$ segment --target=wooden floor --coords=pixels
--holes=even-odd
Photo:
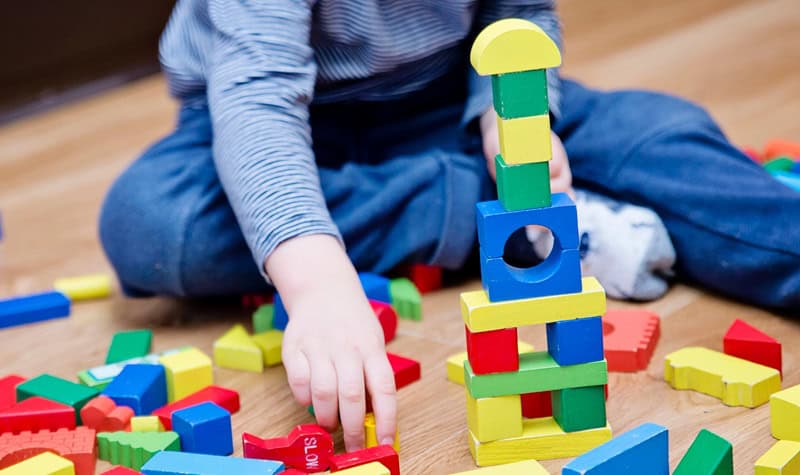
[[[759,145],[772,136],[800,139],[800,11],[795,0],[692,0],[592,1],[564,0],[561,6],[565,26],[566,60],[564,72],[600,87],[646,87],[684,95],[708,107],[736,143]],[[96,223],[101,198],[114,177],[148,144],[171,128],[175,107],[166,97],[163,79],[154,77],[88,100],[0,128],[0,202],[5,237],[0,244],[0,297],[46,289],[55,277],[110,270],[98,245]],[[737,474],[752,473],[753,461],[773,443],[769,431],[767,406],[753,410],[726,407],[716,400],[696,393],[672,391],[662,380],[663,355],[682,346],[701,345],[720,350],[722,333],[733,318],[743,318],[784,340],[785,385],[800,384],[800,325],[766,312],[713,297],[680,285],[661,300],[646,305],[663,316],[662,338],[649,371],[631,375],[611,374],[608,410],[611,423],[617,434],[648,420],[670,427],[671,462],[674,467],[699,429],[705,427],[733,441]],[[154,328],[156,351],[190,343],[210,352],[212,341],[234,321],[246,321],[247,315],[235,306],[186,305],[161,299],[135,300],[115,299],[76,305],[71,319],[0,331],[0,374],[12,372],[33,376],[45,371],[71,378],[78,370],[101,363],[112,332],[145,326]],[[462,348],[463,332],[457,297],[464,288],[451,288],[425,297],[423,323],[401,322],[398,339],[389,346],[392,351],[422,360],[424,380],[403,390],[400,397],[401,455],[404,474],[443,474],[474,467],[467,450],[463,389],[445,381],[445,357]],[[245,430],[264,436],[284,435],[293,425],[311,421],[305,410],[292,402],[282,367],[258,375],[217,369],[216,382],[240,390],[244,410],[234,417],[236,438]],[[545,347],[541,329],[532,329],[523,335],[539,347]],[[555,474],[564,460],[544,463]]]

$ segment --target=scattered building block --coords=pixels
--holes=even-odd
[[[472,369],[475,374],[485,374],[518,371],[519,367],[519,352],[517,346],[517,328],[510,328],[485,332],[473,333],[465,325],[467,354]]]
[[[279,330],[269,330],[264,332],[253,335],[252,338],[253,342],[257,345],[262,355],[264,366],[274,366],[282,363],[282,348],[283,332]]]
[[[177,433],[173,432],[107,432],[97,434],[98,455],[99,459],[104,460],[116,465],[121,465],[139,471],[145,463],[158,452],[165,451],[181,451],[180,439]]]
[[[142,468],[142,474],[147,475],[274,475],[283,472],[284,465],[276,461],[249,459],[170,451],[156,453]]]
[[[54,281],[53,288],[67,296],[73,301],[96,299],[108,297],[111,293],[112,281],[111,276],[104,274],[94,274],[65,278],[61,278]]]
[[[127,364],[160,364],[159,362],[161,357],[181,352],[191,348],[192,347],[180,347],[182,348],[171,349],[161,353],[152,353],[142,357],[134,358],[122,361],[116,363],[106,364],[78,372],[77,377],[81,384],[102,391],[122,370]]]
[[[297,425],[287,436],[270,439],[262,439],[246,432],[242,436],[244,457],[280,461],[288,467],[294,468],[311,472],[319,472],[327,469],[330,465],[330,460],[334,453],[333,440],[329,433],[316,424]]]
[[[211,385],[179,400],[173,402],[153,411],[152,415],[157,416],[163,426],[167,430],[171,430],[172,426],[171,419],[174,412],[179,410],[205,402],[212,402],[225,409],[232,414],[238,412],[240,408],[239,394],[236,391],[218,386]]]
[[[4,299],[0,299],[0,328],[3,328],[70,316],[70,300],[63,294],[59,292],[46,292],[44,293],[34,294]]]
[[[770,395],[780,390],[781,380],[777,370],[701,347],[687,347],[666,355],[664,378],[674,389],[691,389],[721,399],[724,404],[731,406],[757,407],[767,402]]]
[[[273,303],[273,294],[245,294],[241,296],[241,301],[242,307],[249,309],[255,309],[263,305]]]
[[[780,391],[776,392],[770,396],[770,408],[771,430],[773,437],[783,440],[790,440],[800,442],[800,416],[800,384]]]
[[[339,471],[337,472],[343,475],[390,475],[391,471],[384,465],[378,462],[370,462],[370,463]]]
[[[470,54],[470,60],[473,67],[479,75],[491,75],[558,67],[561,63],[561,57],[558,47],[542,29],[531,21],[511,18],[501,20],[491,24],[480,32],[472,46]]]
[[[800,191],[800,174],[795,173],[791,172],[779,171],[771,172],[772,176],[778,181],[790,188],[796,191]]]
[[[386,445],[368,448],[361,450],[338,455],[333,455],[330,459],[330,470],[332,474],[350,468],[367,464],[371,462],[378,462],[388,468],[391,475],[400,475],[399,462],[399,458],[396,451],[390,446]]]
[[[11,374],[13,375],[8,375],[0,379],[0,410],[7,409],[17,403],[16,394],[16,387],[27,379],[21,376]]]
[[[0,470],[0,475],[75,475],[75,467],[73,462],[65,458],[59,456],[51,452],[43,452],[39,454],[27,459],[8,468]]]
[[[660,319],[657,314],[649,311],[637,309],[615,309],[607,311],[602,317],[603,325],[604,352],[609,372],[633,372],[647,369],[660,335]]]
[[[390,286],[391,304],[398,314],[399,318],[411,320],[420,321],[422,317],[422,311],[421,294],[417,287],[408,278],[398,278],[390,281]]]
[[[551,206],[552,202],[551,197],[549,165],[547,161],[514,165],[505,164],[502,155],[498,154],[495,158],[495,164],[498,198],[505,210],[512,211],[518,211],[533,208],[541,208]]]
[[[555,361],[560,365],[564,366],[604,360],[603,335],[603,320],[599,317],[570,320],[548,323],[546,328],[548,351]]]
[[[794,161],[790,157],[784,156],[779,156],[763,163],[763,168],[770,173],[778,171],[791,171],[794,165]]]
[[[211,402],[206,402],[179,410],[173,413],[172,422],[173,430],[179,434],[181,441],[181,450],[185,452],[201,453],[211,455],[229,455],[233,453],[233,446],[231,420],[231,414],[221,407]]]
[[[464,363],[468,358],[467,352],[460,352],[447,358],[447,378],[452,382],[462,385],[464,385]],[[535,351],[534,346],[520,340],[517,342],[517,346],[519,354],[528,353]]]
[[[755,462],[755,475],[793,475],[800,474],[800,442],[780,440],[765,453]]]
[[[369,448],[380,445],[377,439],[376,424],[374,413],[366,413],[364,425],[365,433],[365,447]],[[398,427],[394,439],[393,447],[398,453],[400,450],[399,429]]]
[[[425,294],[442,288],[442,267],[417,263],[409,265],[408,273],[408,277],[413,284],[415,289],[417,289],[419,294]]]
[[[391,297],[389,287],[390,282],[388,278],[378,274],[366,272],[360,272],[358,276],[364,291],[368,299],[389,303],[391,303]]]
[[[96,462],[95,431],[85,427],[77,427],[75,430],[61,429],[55,431],[23,432],[19,434],[6,433],[0,435],[0,469],[6,468],[38,454],[45,452],[52,452],[71,461],[75,465],[75,475],[94,475]]]
[[[101,475],[141,475],[140,472],[131,469],[123,466],[116,466],[102,473]]]
[[[274,315],[274,305],[270,303],[260,305],[252,315],[252,322],[254,334],[266,332],[274,329],[273,323]]]
[[[195,348],[191,348],[181,352],[162,356],[159,361],[165,367],[167,385],[168,401],[172,402],[183,398],[205,387],[213,384],[213,373],[211,361],[203,352]]]
[[[136,416],[131,418],[130,423],[130,431],[135,432],[160,432],[165,430],[158,417],[159,416]]]
[[[31,397],[37,396],[71,406],[75,412],[78,424],[82,423],[81,422],[79,411],[88,401],[97,396],[98,392],[91,388],[78,384],[47,374],[43,374],[39,376],[20,383],[16,388],[17,397],[17,401],[22,401]]]
[[[466,396],[467,400],[466,408],[467,416],[467,423],[470,431],[477,440],[484,442],[521,436],[523,431],[520,395],[514,395],[475,399],[467,392]]]
[[[723,339],[723,353],[776,369],[782,373],[782,352],[781,345],[778,341],[754,327],[737,318],[728,329]]]
[[[504,119],[509,119],[532,116],[548,115],[549,111],[546,70],[541,69],[502,74],[492,75],[493,104],[497,115]],[[531,186],[531,183],[520,183],[521,186]]]
[[[748,156],[753,162],[757,163],[761,163],[763,160],[760,152],[754,148],[749,146],[744,146],[741,150],[744,154]]]
[[[129,429],[134,413],[132,408],[125,406],[119,406],[110,398],[103,395],[94,398],[84,405],[80,412],[81,418],[84,425],[93,429],[99,432],[110,432],[125,431]]]
[[[71,406],[39,397],[30,397],[0,412],[0,433],[10,432],[15,433],[26,431],[55,430],[62,428],[72,429],[76,428],[76,420],[75,411]]]
[[[790,141],[777,138],[775,138],[768,141],[765,146],[765,152],[764,154],[767,159],[770,159],[781,156],[788,156],[797,158],[800,157],[800,143]]]
[[[395,339],[398,323],[398,315],[389,303],[373,300],[369,300],[370,304],[375,314],[379,321],[383,331],[385,344]]]
[[[563,475],[605,475],[629,473],[655,475],[669,475],[669,456],[668,433],[667,428],[651,423],[645,423],[578,457],[563,467]],[[696,474],[712,472],[691,472]]]
[[[581,291],[580,253],[577,249],[553,251],[541,264],[525,269],[515,267],[510,265],[502,258],[488,258],[481,254],[480,259],[482,284],[489,298],[494,302],[551,295],[568,294]]]
[[[521,401],[521,408],[522,416],[529,419],[545,417],[549,417],[553,415],[552,400],[552,396],[550,391],[545,391],[543,392],[526,393],[520,395]]]
[[[596,428],[605,427],[606,423],[605,391],[603,386],[592,386],[588,387],[575,387],[552,391],[552,410],[554,418],[565,432],[572,432]]]
[[[387,357],[394,373],[396,389],[400,389],[420,379],[421,377],[421,367],[419,362],[415,360],[387,352]]]
[[[497,120],[500,148],[500,152],[505,162],[510,165],[515,165],[542,162],[548,162],[552,157],[551,131],[549,113],[541,115],[508,119],[504,119],[498,115]]]
[[[142,329],[144,330],[135,330],[115,333],[113,337],[104,363],[109,364],[125,361],[130,359],[143,357],[148,355],[151,351],[152,335],[152,330]]]
[[[148,415],[154,410],[166,404],[167,398],[166,380],[164,367],[158,365],[140,364],[129,364],[122,371],[103,391],[103,395],[109,397],[118,405],[127,406],[133,409],[136,415]]]
[[[733,448],[730,442],[714,433],[703,429],[698,434],[672,475],[693,475],[698,474],[721,475],[733,475]]]
[[[284,331],[288,323],[289,318],[288,313],[285,307],[282,302],[280,295],[276,293],[274,296],[273,307],[274,305],[273,324],[273,328],[279,330]]]
[[[549,473],[537,460],[523,460],[523,461],[491,467],[482,468],[456,473],[452,475],[549,475]]]
[[[214,362],[219,367],[255,372],[259,372],[263,371],[263,356],[260,349],[241,324],[235,325],[218,339],[214,342],[213,347]]]

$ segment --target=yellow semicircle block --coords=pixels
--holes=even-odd
[[[558,67],[561,63],[561,55],[555,42],[537,25],[527,20],[517,19],[504,19],[491,24],[482,30],[473,44],[470,55],[471,63],[473,67],[479,75],[491,75]]]

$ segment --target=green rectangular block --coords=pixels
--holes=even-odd
[[[552,198],[550,185],[549,166],[549,161],[515,165],[507,165],[499,153],[495,158],[496,174],[498,198],[507,211],[514,211],[526,209],[550,207]]]
[[[565,432],[573,432],[603,427],[607,424],[604,386],[567,388],[552,392],[551,396],[553,416],[558,423]]]
[[[406,278],[399,278],[390,280],[389,289],[392,306],[400,318],[418,321],[422,320],[421,303],[421,294],[413,282]]]
[[[68,405],[74,408],[76,413],[76,419],[79,425],[81,424],[80,413],[80,409],[90,400],[99,394],[98,390],[51,375],[47,374],[43,374],[19,384],[16,388],[16,395],[17,403],[31,397],[38,396]]]
[[[465,362],[465,385],[473,398],[493,397],[537,392],[558,390],[568,388],[606,385],[608,378],[607,365],[605,360],[575,365],[561,366],[556,363],[547,351],[519,354],[519,371],[511,372],[477,375],[473,371],[468,361]]]
[[[672,475],[733,475],[733,460],[732,443],[710,431],[703,429],[698,434],[696,438]]]
[[[492,79],[493,102],[495,110],[500,117],[506,119],[543,115],[550,113],[549,112],[546,70],[534,70],[494,75]]]
[[[107,354],[105,363],[109,364],[144,356],[151,352],[152,332],[149,330],[134,330],[132,331],[120,332],[116,333],[113,337]]]
[[[260,306],[259,306],[252,316],[252,321],[254,333],[261,333],[269,331],[273,329],[274,309],[274,304],[265,304]]]

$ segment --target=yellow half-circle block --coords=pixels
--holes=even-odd
[[[520,164],[544,162],[551,160],[552,156],[552,147],[549,114],[511,119],[503,119],[497,115],[498,132],[501,155],[507,165],[516,165]]]
[[[470,56],[472,66],[479,75],[491,75],[558,67],[561,63],[561,55],[555,42],[539,27],[528,20],[516,19],[504,19],[491,24],[482,30],[473,44]]]

